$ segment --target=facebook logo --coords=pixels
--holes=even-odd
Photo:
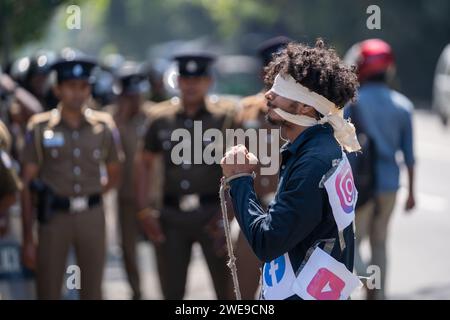
[[[272,261],[269,263],[265,263],[264,270],[264,279],[266,284],[270,287],[271,287],[279,283],[282,279],[284,275],[286,267],[286,261],[284,256],[281,256],[276,259]]]

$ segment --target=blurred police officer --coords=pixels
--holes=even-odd
[[[33,116],[29,122],[24,155],[23,184],[27,187],[34,178],[39,177],[41,183],[33,187],[38,191],[39,199],[37,206],[39,226],[37,258],[32,234],[33,214],[29,188],[24,188],[22,196],[22,210],[24,230],[23,258],[26,266],[37,269],[37,291],[39,299],[59,299],[61,295],[61,288],[65,271],[67,255],[70,247],[74,247],[81,274],[79,294],[81,299],[102,299],[101,288],[105,258],[105,220],[102,205],[102,194],[117,184],[122,156],[119,135],[111,115],[89,109],[86,105],[91,93],[91,71],[95,66],[95,62],[69,49],[64,49],[61,59],[51,67],[56,71],[57,79],[55,94],[61,101],[56,109]]]
[[[42,106],[48,109],[54,108],[57,105],[58,101],[51,89],[51,82],[49,78],[51,71],[50,67],[55,61],[57,57],[55,52],[44,50],[40,50],[28,57],[21,58],[13,63],[11,73],[14,79],[18,81],[21,85],[38,99]]]
[[[38,100],[29,92],[25,89],[16,81],[7,74],[2,72],[0,68],[0,102],[1,110],[0,110],[2,117],[6,117],[11,110],[12,106],[11,106],[14,102],[18,103],[20,107],[27,111],[27,113],[31,115],[42,111],[42,107]]]
[[[151,91],[150,100],[153,102],[161,102],[167,99],[168,97],[164,84],[164,74],[155,66],[150,65],[147,69],[148,80],[149,80],[151,87]]]
[[[47,82],[47,76],[43,74],[48,71],[48,64],[51,59],[46,56],[41,56],[37,55],[36,58],[32,59],[25,57],[14,62],[11,69],[11,77],[4,74],[0,74],[0,92],[4,91],[13,99],[9,99],[5,112],[8,118],[8,127],[12,135],[11,155],[20,162],[25,142],[25,138],[26,124],[32,115],[43,111],[44,101],[43,96],[37,93],[43,93]]]
[[[255,298],[259,283],[259,274],[258,270],[261,264],[251,249],[242,232],[240,231],[236,246],[236,263],[241,291],[242,298],[246,300]],[[268,110],[266,98],[264,96],[264,89],[260,92],[251,96],[246,97],[241,100],[241,109],[238,115],[238,123],[245,129],[266,129],[268,134],[266,141],[258,141],[258,150],[261,144],[267,144],[267,150],[272,150],[271,145],[273,137],[270,130],[279,128],[264,120]],[[255,190],[265,209],[274,196],[278,182],[278,174],[272,175],[257,175],[254,182]],[[262,63],[262,67],[261,74],[263,74],[263,68],[267,66],[272,59],[274,54],[282,50],[290,40],[287,37],[279,36],[267,40],[260,45],[258,49],[258,54]]]
[[[149,90],[149,84],[145,74],[141,72],[139,65],[131,62],[126,62],[117,72],[117,85],[115,90],[118,94],[117,103],[113,105],[111,110],[120,133],[125,157],[122,174],[122,180],[118,190],[118,205],[119,221],[121,229],[121,242],[124,261],[129,283],[133,293],[133,299],[140,299],[141,295],[140,284],[140,277],[137,263],[136,246],[139,233],[138,224],[136,216],[137,211],[134,194],[133,173],[133,160],[138,147],[142,142],[147,126],[147,116],[145,110],[149,107],[145,101],[144,96]]]
[[[6,225],[5,220],[6,222],[7,210],[16,202],[16,194],[21,188],[21,183],[17,175],[17,173],[13,165],[13,161],[10,156],[9,150],[11,145],[11,137],[5,124],[0,120],[0,195],[0,238],[5,231]]]
[[[139,212],[138,216],[147,235],[156,245],[158,268],[163,294],[166,299],[182,299],[185,292],[186,278],[193,243],[198,242],[201,246],[211,274],[216,294],[219,299],[230,298],[230,279],[226,264],[226,258],[220,208],[218,200],[218,190],[221,173],[219,164],[195,164],[186,160],[182,165],[176,165],[171,158],[171,153],[175,144],[171,140],[171,133],[182,127],[190,133],[189,140],[183,142],[195,149],[194,144],[200,143],[201,152],[211,141],[194,141],[194,127],[201,123],[203,133],[206,129],[215,128],[223,131],[233,125],[235,104],[229,101],[216,97],[208,97],[207,92],[212,84],[211,65],[214,60],[212,56],[197,54],[199,55],[184,55],[174,58],[178,63],[179,74],[178,81],[181,97],[156,105],[151,114],[151,122],[145,138],[144,147],[138,158],[137,174],[139,178],[137,187]],[[164,197],[163,206],[160,211],[147,205],[146,198],[149,180],[147,176],[155,160],[160,155],[164,160]]]

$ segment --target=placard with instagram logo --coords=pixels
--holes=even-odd
[[[336,223],[340,232],[343,230],[353,222],[355,214],[355,210],[358,194],[354,182],[351,166],[345,154],[343,154],[343,157],[334,173],[324,182],[324,184],[328,194],[329,200]]]
[[[321,249],[317,247],[294,282],[292,289],[297,295],[306,300],[345,300],[349,298],[351,294],[355,289],[360,288],[362,284],[357,276],[350,272],[343,264],[336,260]]]

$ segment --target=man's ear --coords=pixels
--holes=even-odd
[[[53,94],[58,98],[60,98],[60,89],[59,84],[55,84],[52,88]]]
[[[298,113],[301,115],[309,116],[311,117],[315,117],[316,115],[316,110],[312,107],[302,103],[299,103],[298,106]]]
[[[207,75],[206,80],[208,84],[208,87],[212,87],[213,83],[214,85],[214,80],[212,76],[208,76]]]

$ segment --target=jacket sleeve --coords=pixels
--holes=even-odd
[[[267,211],[263,210],[253,188],[253,179],[249,177],[241,177],[230,182],[231,187],[230,191],[237,220],[242,230],[253,250],[259,259],[265,262],[271,261],[290,250],[304,239],[315,229],[322,219],[323,189],[318,188],[322,176],[326,169],[324,164],[319,160],[311,158],[296,165],[288,176],[282,178],[287,180],[283,189],[279,190],[274,200],[269,206]]]

